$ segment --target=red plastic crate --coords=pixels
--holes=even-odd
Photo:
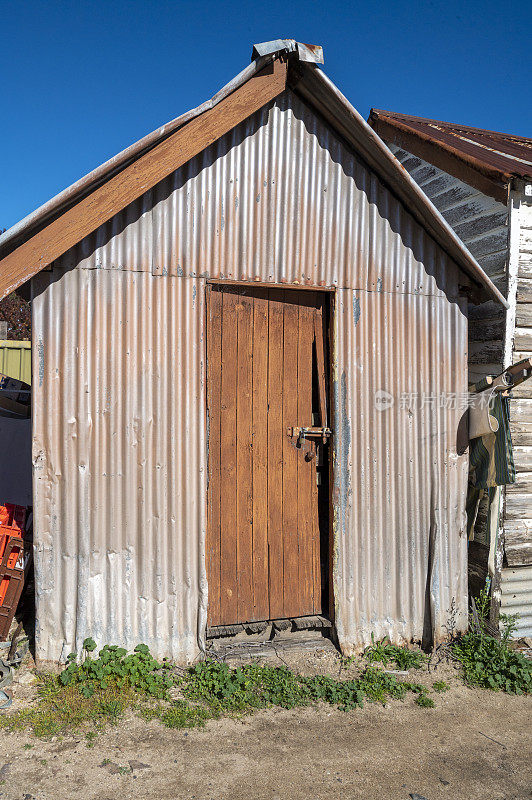
[[[4,505],[0,506],[0,528],[8,528],[17,532],[18,535],[23,535],[25,532],[25,526],[27,509],[26,507],[8,503]]]
[[[25,526],[28,508],[11,504],[0,505],[0,640],[5,639],[7,635],[20,598],[28,569],[31,563],[32,551],[31,537],[27,534]]]

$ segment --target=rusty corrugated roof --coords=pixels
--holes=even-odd
[[[409,151],[430,161],[430,146],[434,154],[445,153],[449,156],[449,172],[457,177],[453,164],[457,159],[489,180],[502,185],[507,185],[513,178],[526,179],[532,178],[532,139],[524,137],[476,128],[468,126],[377,109],[371,109],[369,120],[370,125],[388,142],[392,141],[399,146],[407,146]]]

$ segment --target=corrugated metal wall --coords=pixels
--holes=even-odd
[[[513,568],[503,568],[501,579],[501,612],[508,615],[518,614],[517,628],[513,638],[532,637],[532,565]]]
[[[498,287],[508,298],[510,308],[506,315],[502,307],[490,302],[475,307],[471,313],[469,332],[469,356],[470,378],[474,380],[487,373],[496,374],[502,369],[504,356],[514,362],[532,356],[532,206],[522,191],[515,190],[510,193],[507,206],[408,152],[392,144],[390,148],[460,237]],[[506,486],[504,520],[504,556],[510,567],[532,564],[532,382],[528,381],[515,389],[510,404],[511,429],[517,475],[516,484]],[[477,525],[484,534],[485,504],[483,500]],[[530,618],[530,607],[524,616]]]
[[[401,407],[402,392],[466,391],[467,322],[457,303],[458,270],[394,197],[299,99],[288,91],[102,227],[34,281],[34,446],[38,603],[37,655],[42,659],[56,659],[90,634],[100,642],[148,643],[155,653],[185,659],[196,655],[205,620],[206,586],[204,555],[207,450],[204,373],[204,293],[206,277],[339,287],[335,345],[336,469],[335,576],[338,630],[345,651],[386,631],[396,640],[422,637],[427,590],[437,637],[454,600],[461,625],[466,615],[463,515],[467,460],[456,456],[456,433],[462,409],[410,411]],[[381,388],[394,394],[393,411],[374,413],[372,393]],[[432,530],[434,570],[426,586]]]
[[[90,635],[100,642],[149,645],[154,653],[187,659],[197,655],[199,623],[205,619],[204,539],[205,535],[206,450],[204,402],[204,281],[172,278],[162,280],[145,273],[79,269],[57,274],[34,304],[34,357],[35,383],[33,462],[34,466],[37,632],[38,652],[42,659],[58,659]]]
[[[144,271],[160,276],[182,276],[317,285],[433,295],[457,292],[457,268],[361,161],[355,160],[329,128],[289,90],[258,112],[97,230],[60,259],[57,266]]]

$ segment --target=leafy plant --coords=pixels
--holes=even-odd
[[[386,637],[383,641],[372,645],[365,650],[364,654],[368,661],[373,662],[379,662],[386,666],[394,664],[396,668],[400,670],[417,669],[423,666],[428,658],[420,651],[394,645],[389,643],[389,641]]]
[[[499,618],[502,629],[501,634],[501,641],[505,644],[507,644],[517,629],[517,622],[519,618],[519,613],[508,615],[501,612]]]
[[[438,693],[442,693],[447,691],[451,688],[450,687],[445,681],[437,681],[432,684],[432,686],[433,690]]]
[[[499,690],[514,694],[528,693],[532,691],[532,663],[519,652],[510,650],[506,642],[500,641],[484,633],[469,631],[452,645],[452,654],[461,665],[465,681],[470,685],[488,689]]]
[[[64,686],[77,685],[82,695],[88,698],[92,696],[97,688],[105,689],[111,686],[133,689],[159,699],[166,697],[168,689],[174,684],[174,678],[166,663],[160,664],[151,655],[147,646],[142,643],[136,646],[133,654],[128,655],[126,649],[113,645],[105,645],[99,652],[98,658],[92,658],[91,653],[97,648],[93,639],[86,639],[82,645],[86,654],[78,664],[76,653],[68,655],[67,666],[59,676],[60,683]]]
[[[371,662],[358,677],[343,681],[327,675],[302,676],[285,667],[272,667],[254,662],[232,669],[227,664],[209,660],[197,664],[178,675],[173,673],[166,663],[161,664],[154,659],[145,645],[138,645],[131,655],[118,646],[105,646],[94,656],[96,645],[91,638],[84,641],[84,652],[79,662],[75,654],[69,656],[67,666],[59,676],[47,674],[39,676],[38,701],[35,706],[0,717],[0,728],[15,731],[30,728],[35,735],[47,737],[59,734],[69,729],[93,727],[86,732],[87,747],[92,747],[98,732],[107,723],[116,723],[128,708],[137,710],[144,719],[156,719],[169,728],[190,728],[202,726],[208,719],[217,718],[223,714],[246,713],[260,708],[279,707],[288,709],[305,706],[321,701],[346,711],[361,707],[365,701],[385,703],[390,699],[403,700],[409,692],[416,694],[416,703],[426,706],[433,705],[423,684],[403,682]],[[168,691],[171,687],[180,693],[180,699],[171,699]]]
[[[213,707],[220,710],[242,710],[248,708],[262,708],[274,705],[289,708],[305,704],[309,699],[309,695],[295,674],[285,667],[258,666],[255,662],[232,670],[227,664],[214,661],[204,661],[188,670],[182,680],[182,690],[185,696],[193,700],[203,700]]]
[[[530,693],[532,689],[532,663],[520,653],[509,648],[508,643],[515,628],[518,615],[501,616],[502,630],[500,642],[488,633],[486,623],[489,611],[489,600],[487,590],[483,590],[477,600],[472,603],[473,611],[470,630],[451,645],[452,656],[461,664],[464,679],[469,685],[516,694]]]
[[[415,698],[414,702],[421,707],[426,708],[432,708],[435,706],[434,701],[430,698],[426,692],[419,692]]]
[[[335,705],[341,710],[348,711],[363,705],[364,700],[384,703],[390,698],[402,700],[410,690],[416,694],[424,690],[424,686],[399,681],[393,676],[372,665],[368,665],[358,678],[342,681],[326,675],[307,677],[295,674],[285,667],[273,667],[251,664],[231,670],[226,664],[213,661],[206,661],[188,670],[182,679],[182,693],[190,700],[206,703],[217,714],[226,711],[238,711],[275,706],[292,708],[320,701]]]
[[[341,669],[348,669],[355,661],[356,657],[353,655],[349,656],[345,656],[341,654],[340,654],[339,658],[340,664]]]

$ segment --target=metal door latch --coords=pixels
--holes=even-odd
[[[328,438],[332,435],[332,431],[327,427],[289,427],[287,431],[289,437],[296,438],[296,446],[301,447],[303,439],[314,440],[321,440],[325,444]]]

